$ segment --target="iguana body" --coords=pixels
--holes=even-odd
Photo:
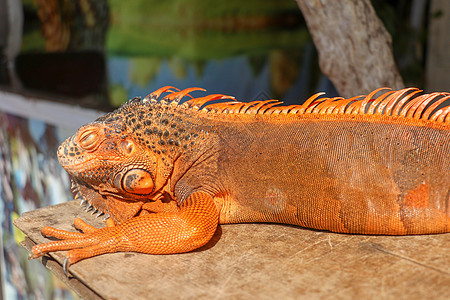
[[[442,233],[450,231],[450,106],[438,107],[450,98],[449,93],[436,93],[415,97],[416,89],[387,92],[373,100],[376,91],[359,100],[337,98],[316,100],[318,94],[300,106],[273,106],[281,103],[273,100],[248,103],[236,102],[209,104],[211,100],[233,97],[212,95],[179,104],[179,100],[194,89],[174,92],[170,86],[150,94],[145,100],[133,99],[119,109],[79,129],[77,133],[62,144],[58,152],[60,162],[71,176],[75,197],[87,202],[101,213],[108,213],[112,219],[106,228],[96,229],[77,219],[75,225],[85,233],[72,233],[45,227],[42,233],[64,239],[35,246],[32,251],[32,258],[51,251],[70,250],[67,255],[70,263],[107,252],[128,251],[163,254],[191,251],[207,243],[214,233],[218,224],[249,222],[275,222],[346,233],[402,235],[411,234]],[[160,95],[169,92],[164,98]]]

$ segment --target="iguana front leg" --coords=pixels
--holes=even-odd
[[[187,252],[203,246],[211,239],[218,225],[218,212],[212,197],[202,192],[196,192],[189,197],[180,207],[177,212],[169,212],[141,215],[130,219],[116,226],[111,223],[107,227],[99,229],[89,225],[78,219],[74,222],[76,227],[84,232],[69,232],[48,227],[41,229],[44,235],[56,237],[62,240],[37,245],[32,248],[30,258],[36,258],[48,252],[68,250],[65,266],[83,259],[106,253],[123,252],[127,251],[151,254],[169,254]]]

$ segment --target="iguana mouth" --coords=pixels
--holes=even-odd
[[[83,182],[72,177],[71,178],[71,191],[73,195],[75,200],[80,200],[80,206],[82,206],[86,212],[91,212],[92,215],[96,214],[96,218],[104,215],[104,220],[107,220],[110,216],[107,211],[107,207],[101,204],[99,201],[95,200],[95,196],[94,193],[97,194],[97,197],[101,196],[99,193],[94,191],[93,187],[89,186]]]
[[[143,202],[130,199],[123,199],[111,193],[102,193],[94,187],[82,181],[71,176],[71,190],[75,200],[81,200],[80,206],[81,204],[87,212],[91,212],[92,215],[96,214],[96,218],[104,215],[104,221],[111,217],[112,217],[114,221],[120,223],[129,219],[137,215],[141,209]]]

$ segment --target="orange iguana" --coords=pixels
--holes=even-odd
[[[33,246],[31,257],[35,258],[52,251],[69,250],[64,266],[99,254],[123,251],[132,251],[153,254],[165,254],[191,251],[209,242],[219,224],[250,222],[274,222],[345,233],[399,235],[450,232],[450,105],[443,103],[450,98],[450,93],[436,93],[417,96],[419,90],[411,88],[398,91],[387,91],[373,99],[382,88],[367,95],[348,99],[311,97],[304,105],[281,106],[277,100],[258,101],[247,103],[235,101],[210,104],[213,100],[234,98],[217,94],[191,99],[180,105],[180,100],[199,87],[178,91],[172,87],[163,87],[143,99],[134,98],[120,108],[82,127],[58,148],[59,161],[71,177],[73,194],[90,208],[109,215],[106,228],[97,229],[76,218],[74,226],[83,232],[69,232],[44,226],[42,233],[62,240]]]

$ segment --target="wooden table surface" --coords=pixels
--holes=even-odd
[[[200,250],[189,253],[172,255],[148,255],[136,253],[122,253],[108,254],[81,261],[70,267],[71,276],[67,279],[60,268],[64,258],[64,252],[53,253],[50,257],[44,256],[43,263],[84,298],[127,299],[313,299],[321,298],[386,299],[450,299],[450,234],[393,237],[338,234],[311,230],[298,227],[273,224],[238,224],[220,226],[212,241]],[[47,225],[66,230],[74,230],[72,224],[74,217],[80,217],[94,226],[104,226],[101,220],[84,211],[76,201],[69,202],[25,213],[13,223],[29,237],[28,245],[49,241],[40,234],[40,228]]]

